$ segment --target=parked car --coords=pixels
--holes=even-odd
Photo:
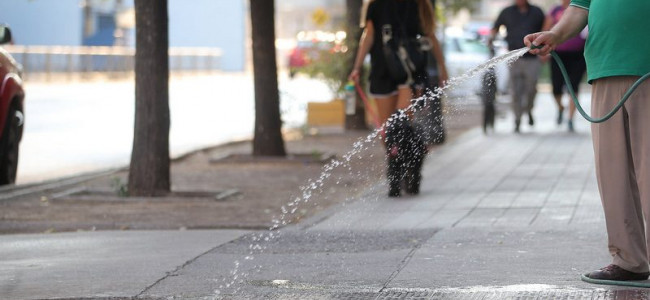
[[[22,83],[22,67],[4,48],[0,46],[0,79],[2,79],[2,83],[0,87],[0,185],[11,184],[15,182],[17,171],[19,148],[19,144],[22,138],[24,119],[24,99],[25,95]],[[0,25],[0,45],[9,44],[12,40],[11,32],[9,27]]]
[[[489,49],[485,42],[477,38],[475,34],[461,33],[456,33],[447,31],[443,44],[443,49],[448,72],[450,78],[461,76],[465,74],[470,70],[486,62],[491,58]],[[480,93],[481,87],[482,73],[467,79],[449,91],[452,95],[475,94]],[[504,94],[508,93],[509,74],[508,67],[503,63],[496,65],[497,89],[500,94]],[[496,41],[494,45],[497,56],[506,53],[507,49],[504,43]]]

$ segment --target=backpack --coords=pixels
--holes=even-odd
[[[398,17],[399,30],[397,35],[391,25],[387,24],[383,25],[381,29],[382,45],[382,50],[390,76],[393,80],[411,85],[413,82],[413,75],[417,73],[426,72],[427,58],[432,47],[431,41],[426,37],[418,36],[414,38],[407,38],[406,30]],[[384,8],[384,16],[388,15],[388,4]]]

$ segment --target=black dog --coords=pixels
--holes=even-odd
[[[401,188],[403,183],[407,194],[418,194],[420,189],[421,173],[423,162],[427,152],[427,148],[424,140],[422,136],[422,130],[411,123],[407,115],[402,112],[397,112],[390,117],[386,124],[386,138],[387,160],[388,167],[387,172],[387,176],[389,184],[389,197],[399,197]]]
[[[488,127],[494,129],[494,124],[496,112],[495,105],[497,87],[495,67],[491,67],[483,74],[481,90],[481,96],[484,107],[483,124],[483,131],[487,134]],[[489,45],[490,58],[493,58],[495,55],[495,50],[493,46]]]
[[[495,115],[496,114],[495,105],[497,87],[496,80],[496,73],[493,67],[487,70],[483,75],[482,82],[481,96],[484,107],[483,122],[483,127],[484,133],[487,133],[488,128],[494,129]]]

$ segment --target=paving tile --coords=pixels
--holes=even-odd
[[[476,208],[470,212],[467,216],[461,219],[454,227],[486,227],[491,226],[504,214],[507,209],[503,208]]]
[[[529,226],[532,221],[538,214],[541,208],[509,208],[492,226],[499,227],[505,227],[520,228]]]
[[[481,199],[485,197],[485,193],[461,193],[456,197],[450,200],[444,207],[444,209],[470,209],[474,208],[478,204]]]
[[[417,229],[434,228],[447,228],[452,226],[458,222],[467,215],[470,211],[470,209],[442,209],[430,218],[427,219],[423,222],[416,226]]]
[[[477,208],[506,208],[510,207],[512,203],[518,195],[518,192],[502,192],[496,191],[487,195],[477,204]]]
[[[520,193],[517,196],[514,200],[511,205],[512,208],[541,208],[544,204],[548,197],[548,192],[544,191],[533,191],[525,190]]]
[[[415,229],[421,224],[425,223],[429,220],[435,218],[436,214],[435,212],[422,212],[410,211],[412,212],[407,212],[400,215],[397,218],[390,221],[384,226],[381,228],[387,230],[400,230]]]
[[[557,180],[557,177],[553,179],[544,179],[536,178],[532,180],[529,181],[523,189],[527,191],[537,191],[550,192],[557,184],[558,178]]]
[[[534,226],[548,227],[559,226],[564,226],[568,225],[574,214],[575,207],[543,207],[533,221],[531,225]]]
[[[508,177],[499,184],[495,189],[497,191],[519,191],[523,189],[524,189],[530,180],[530,179],[526,178],[522,178]]]
[[[571,206],[572,207],[577,205],[579,200],[582,193],[582,190],[575,189],[577,190],[555,190],[551,192],[545,204],[546,207]]]
[[[601,205],[582,205],[577,207],[575,213],[570,222],[572,224],[603,224],[605,219],[604,218],[604,214],[603,209]]]

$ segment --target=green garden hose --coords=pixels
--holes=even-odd
[[[648,73],[639,78],[627,91],[612,110],[604,116],[599,118],[595,118],[586,113],[580,104],[570,82],[568,74],[564,65],[559,57],[555,51],[551,51],[550,54],[558,65],[563,77],[567,87],[567,89],[577,109],[582,116],[588,121],[594,123],[600,123],[605,121],[611,118],[624,104],[635,90],[646,80],[650,77],[650,73]],[[538,46],[531,46],[531,49],[540,49],[543,45]]]

